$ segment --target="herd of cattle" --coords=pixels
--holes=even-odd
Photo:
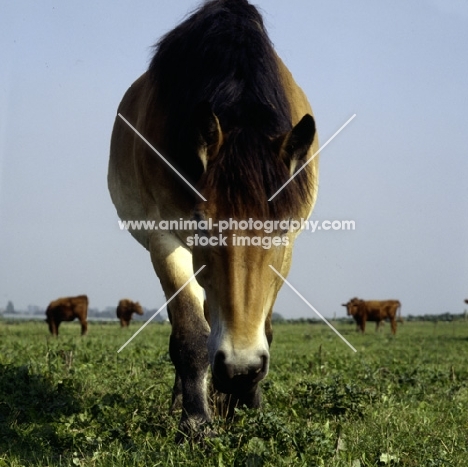
[[[373,301],[365,301],[357,298],[353,298],[347,303],[342,305],[346,307],[348,315],[353,317],[357,325],[357,329],[364,333],[367,321],[376,322],[376,329],[377,331],[383,322],[389,320],[391,324],[391,330],[394,335],[396,333],[397,321],[402,323],[401,312],[401,303],[397,300]],[[87,328],[88,298],[85,294],[80,296],[60,298],[51,302],[46,311],[46,321],[53,336],[58,334],[58,329],[61,322],[66,321],[71,321],[78,319],[81,324],[81,335],[87,334]],[[143,315],[143,310],[140,304],[127,299],[121,299],[116,309],[116,315],[119,320],[122,327],[128,327],[134,313],[139,315]],[[468,304],[468,299],[464,301]]]
[[[60,298],[51,302],[46,311],[46,321],[52,334],[57,336],[60,323],[64,321],[72,321],[77,318],[81,324],[81,335],[87,334],[87,321],[88,305],[89,301],[87,295],[78,295],[80,296]],[[120,321],[121,327],[128,327],[134,313],[139,315],[143,315],[143,310],[140,304],[127,299],[120,300],[116,310],[116,314]]]

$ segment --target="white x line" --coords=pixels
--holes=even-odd
[[[128,120],[119,113],[118,112],[118,116],[138,135],[157,155],[177,174],[203,201],[207,201],[195,187],[191,184],[157,149],[137,130],[134,126],[130,124]]]
[[[310,308],[337,334],[354,352],[358,352],[357,351],[339,332],[314,308],[285,278],[271,265],[269,265],[272,270],[295,292],[308,306]]]

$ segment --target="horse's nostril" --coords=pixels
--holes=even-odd
[[[261,356],[259,361],[254,364],[251,365],[249,369],[248,373],[253,375],[257,375],[265,371],[267,364],[267,357],[263,356]]]
[[[266,355],[262,355],[258,364],[254,369],[253,373],[249,373],[254,375],[254,381],[259,381],[265,377],[267,373],[268,369],[268,356]]]
[[[220,350],[221,351],[217,351],[215,355],[215,365],[218,364],[224,364],[225,360],[226,360],[226,356],[224,352]]]
[[[232,365],[226,364],[226,354],[222,351],[218,351],[215,356],[214,364],[213,369],[214,374],[221,378],[233,379],[234,374]]]

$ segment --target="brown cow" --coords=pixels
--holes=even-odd
[[[134,302],[128,299],[123,299],[119,301],[118,306],[116,310],[116,314],[120,321],[121,327],[128,327],[130,322],[132,318],[132,314],[136,313],[139,315],[143,315],[143,310],[139,302]]]
[[[72,321],[76,318],[78,318],[81,324],[81,335],[85,335],[87,332],[88,297],[85,295],[80,295],[75,297],[70,297],[60,298],[51,302],[46,311],[46,322],[48,323],[50,332],[57,337],[58,333],[58,327],[62,321]]]
[[[375,300],[367,301],[361,300],[357,298],[353,298],[347,303],[341,305],[346,307],[348,315],[353,316],[359,329],[359,327],[364,334],[367,321],[376,321],[376,331],[378,330],[382,322],[386,319],[390,319],[392,333],[396,335],[397,319],[401,320],[400,310],[401,308],[401,303],[397,300],[391,300],[379,301]]]

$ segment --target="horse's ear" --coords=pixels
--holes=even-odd
[[[315,120],[310,114],[306,114],[292,130],[281,137],[280,155],[289,169],[291,175],[293,175],[299,162],[305,162],[307,154],[313,142],[316,133]]]
[[[222,143],[223,138],[219,120],[213,112],[209,103],[207,102],[203,102],[196,107],[194,114],[194,122],[197,135],[196,141],[197,147],[196,149],[205,171],[209,161],[215,158],[218,153]]]

